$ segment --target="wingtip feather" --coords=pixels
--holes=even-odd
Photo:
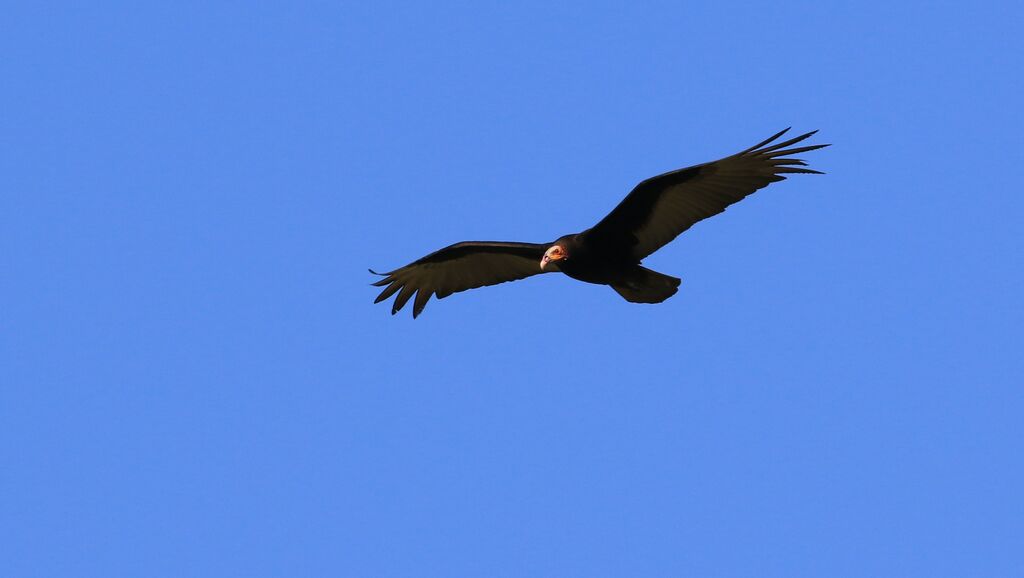
[[[798,136],[780,143],[775,143],[770,146],[759,148],[753,151],[755,153],[761,155],[767,154],[775,152],[802,141],[808,138],[818,131],[813,131]]]
[[[750,152],[754,151],[774,141],[780,137],[788,132],[792,127],[788,127],[761,142],[743,151],[738,154],[746,154]]]
[[[412,296],[415,290],[415,288],[409,285],[405,285],[398,294],[393,303],[392,313],[396,313],[401,310]]]
[[[821,172],[813,169],[802,168],[796,167],[778,167],[773,170],[777,174],[825,174]]]
[[[425,307],[430,298],[432,291],[421,288],[417,292],[416,297],[414,301],[412,314],[414,319],[418,317]]]
[[[382,291],[374,301],[375,304],[379,303],[384,300],[385,300],[395,293],[400,287],[400,283],[392,283]]]

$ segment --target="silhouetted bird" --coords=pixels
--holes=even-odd
[[[531,243],[467,241],[451,245],[386,274],[372,273],[386,277],[372,285],[385,287],[376,299],[375,304],[397,293],[391,312],[397,314],[415,293],[413,317],[419,316],[432,294],[440,299],[464,290],[516,280],[537,274],[559,271],[577,280],[610,286],[628,301],[638,303],[659,303],[676,293],[680,279],[641,267],[641,260],[656,251],[697,222],[722,212],[725,208],[773,182],[783,180],[788,173],[822,173],[804,167],[806,163],[790,156],[829,146],[824,144],[787,148],[813,135],[815,131],[772,145],[789,128],[748,149],[720,160],[669,172],[640,182],[601,222],[583,232],[564,236],[551,243]]]

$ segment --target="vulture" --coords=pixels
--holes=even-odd
[[[814,131],[780,142],[774,142],[787,132],[788,128],[752,147],[719,160],[672,171],[642,181],[606,216],[594,226],[582,232],[563,236],[550,243],[466,241],[451,245],[387,273],[369,272],[384,277],[371,285],[384,288],[374,302],[378,303],[398,293],[391,310],[394,315],[415,295],[412,313],[414,319],[421,313],[432,295],[440,299],[465,290],[517,280],[543,273],[560,272],[578,281],[608,285],[627,301],[635,303],[661,303],[676,293],[681,279],[642,267],[642,260],[700,221],[717,214],[756,191],[793,173],[821,174],[793,156],[830,145],[824,144],[792,147],[818,132]]]

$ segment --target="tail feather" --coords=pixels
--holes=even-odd
[[[638,303],[661,303],[676,293],[681,282],[680,279],[638,266],[630,274],[624,277],[622,281],[611,285],[613,289],[629,302]]]

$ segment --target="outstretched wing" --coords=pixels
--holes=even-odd
[[[784,180],[787,173],[822,173],[802,167],[807,163],[790,156],[824,147],[829,145],[816,145],[787,148],[806,139],[818,131],[811,132],[777,144],[770,144],[787,132],[788,128],[753,147],[720,160],[670,172],[641,181],[614,210],[585,234],[590,242],[624,250],[633,258],[642,259],[662,247],[697,222],[722,212],[729,206],[773,182]]]
[[[405,266],[385,274],[372,273],[385,277],[372,285],[385,287],[374,303],[378,303],[398,292],[392,308],[392,315],[401,310],[415,292],[413,318],[421,313],[432,294],[439,299],[464,290],[516,280],[542,273],[540,262],[548,245],[527,243],[470,241],[455,244],[437,251]]]

